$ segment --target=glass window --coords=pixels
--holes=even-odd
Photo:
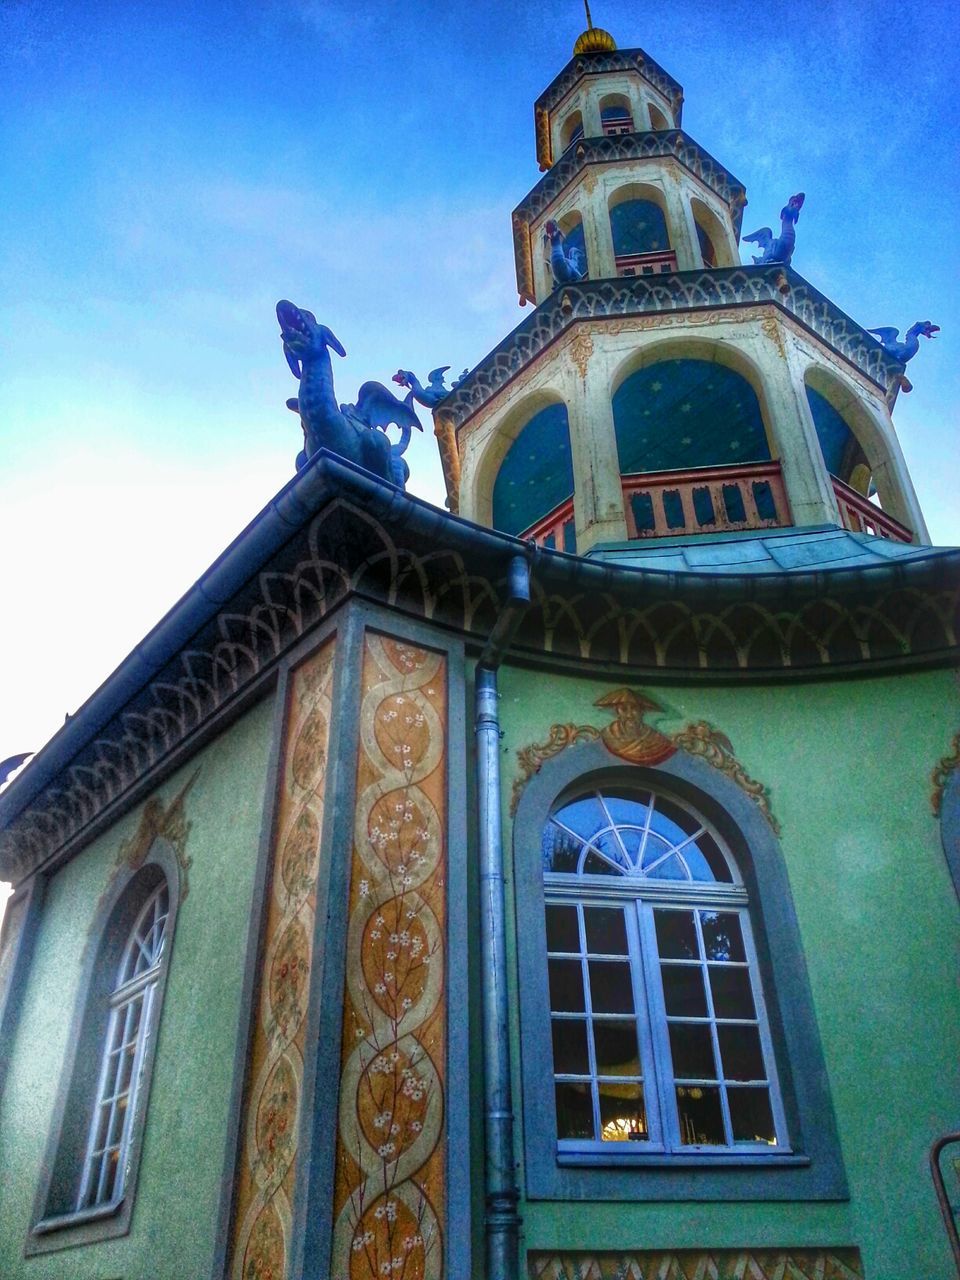
[[[660,793],[601,787],[563,800],[552,813],[543,832],[542,853],[557,1133],[560,1150],[610,1150],[609,1144],[631,1142],[665,1153],[783,1152],[786,1134],[750,929],[747,897],[735,864],[717,832],[688,806]]]
[[[151,1016],[164,949],[170,900],[165,881],[155,888],[137,917],[123,952],[109,1004],[110,1009],[98,1078],[97,1096],[93,1109],[76,1208],[80,1211],[113,1202],[122,1195],[126,1158],[136,1112],[144,1059],[153,1020]]]

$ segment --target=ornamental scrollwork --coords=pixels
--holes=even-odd
[[[933,770],[931,776],[932,787],[931,800],[932,811],[935,818],[940,816],[945,788],[950,776],[960,765],[960,730],[952,739],[950,753],[942,757]]]
[[[594,706],[610,709],[614,723],[599,728],[592,725],[558,724],[551,726],[546,741],[521,748],[517,751],[518,771],[511,794],[510,815],[515,815],[523,791],[530,778],[539,771],[544,763],[578,741],[601,741],[612,754],[632,764],[656,766],[680,750],[702,759],[734,782],[756,804],[776,835],[780,834],[780,825],[771,809],[769,788],[749,776],[736,756],[730,738],[706,721],[696,721],[670,736],[645,722],[648,712],[664,710],[662,706],[640,691],[622,687],[596,699]]]

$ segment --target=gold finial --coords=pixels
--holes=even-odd
[[[584,0],[587,23],[587,30],[578,37],[574,47],[574,56],[586,53],[615,51],[616,44],[612,36],[604,30],[594,27],[589,5],[589,0]]]

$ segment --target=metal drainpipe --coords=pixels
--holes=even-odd
[[[520,1218],[517,1208],[519,1198],[514,1148],[505,931],[504,877],[500,809],[500,735],[498,711],[497,669],[529,602],[529,567],[524,557],[518,555],[511,561],[508,580],[509,598],[480,659],[475,675],[476,705],[477,771],[480,827],[481,939],[485,1131],[486,1147],[485,1180],[486,1280],[517,1280]]]

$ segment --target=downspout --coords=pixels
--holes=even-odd
[[[530,602],[530,570],[526,557],[517,554],[510,561],[508,572],[508,599],[483,651],[475,673],[477,762],[481,907],[481,937],[485,1143],[485,1216],[486,1280],[517,1280],[520,1224],[514,1145],[506,959],[503,849],[500,814],[500,735],[498,711],[497,670]]]

